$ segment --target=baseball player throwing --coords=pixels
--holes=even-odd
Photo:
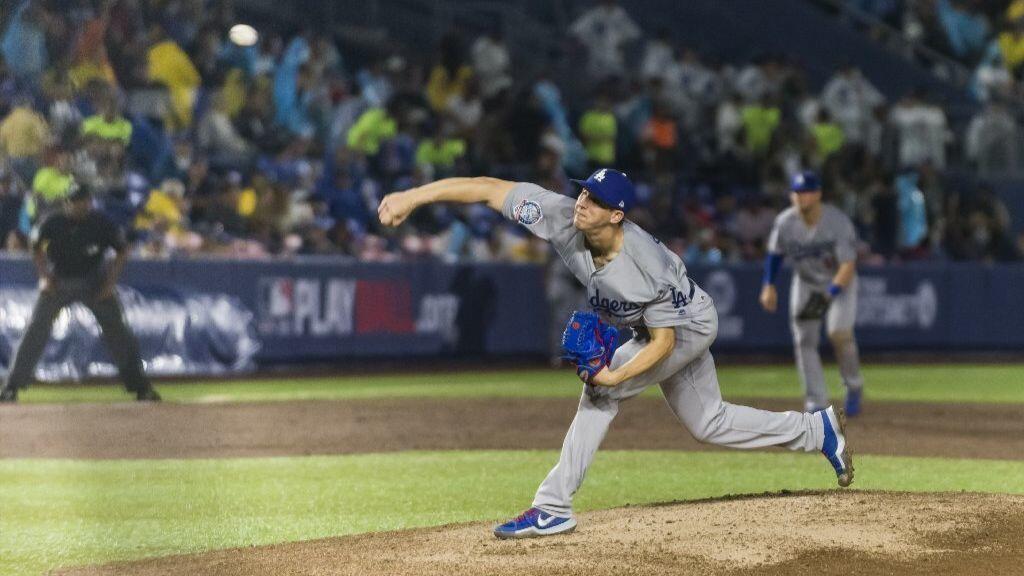
[[[790,296],[790,312],[797,367],[805,390],[805,409],[813,412],[828,406],[828,396],[818,347],[823,317],[838,361],[841,376],[847,391],[845,411],[849,417],[860,413],[863,382],[860,372],[858,350],[853,331],[856,314],[856,235],[851,220],[837,208],[822,203],[820,182],[814,172],[801,172],[793,178],[791,188],[792,207],[784,211],[776,218],[769,240],[760,303],[767,312],[776,312],[778,299],[775,280],[783,258],[789,258],[794,268]]]
[[[652,236],[624,216],[635,205],[635,189],[624,173],[610,169],[599,169],[584,181],[573,181],[582,188],[576,201],[530,183],[518,183],[489,178],[451,178],[385,197],[378,210],[382,224],[396,227],[418,207],[436,202],[484,203],[551,243],[579,281],[587,287],[590,308],[605,322],[621,329],[632,328],[637,336],[616,350],[608,365],[587,381],[575,417],[564,440],[559,461],[539,487],[531,507],[521,515],[493,529],[498,538],[543,536],[572,531],[577,523],[572,510],[572,499],[622,402],[659,383],[671,410],[694,437],[703,442],[738,448],[784,447],[794,450],[823,452],[843,487],[853,480],[852,458],[846,448],[843,414],[830,408],[818,413],[768,412],[722,401],[710,347],[717,335],[718,319],[712,299],[688,276],[683,261]]]

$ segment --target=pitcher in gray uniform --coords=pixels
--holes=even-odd
[[[790,314],[797,368],[804,386],[807,411],[817,411],[828,405],[828,397],[820,355],[818,350],[823,317],[838,363],[841,376],[847,392],[845,411],[848,417],[860,413],[863,384],[854,332],[856,313],[856,234],[851,220],[835,207],[821,203],[821,188],[817,175],[812,172],[802,172],[794,176],[791,187],[792,206],[777,217],[768,241],[764,280],[759,302],[766,311],[773,312],[777,309],[777,293],[774,282],[783,258],[788,258],[794,268],[790,296]]]
[[[680,257],[624,216],[636,202],[633,186],[624,173],[610,169],[599,169],[585,181],[574,181],[582,188],[576,201],[529,183],[518,183],[490,178],[450,178],[384,197],[377,213],[383,225],[399,226],[417,207],[436,202],[484,203],[552,244],[564,262],[587,290],[589,306],[605,321],[621,329],[630,328],[637,335],[615,352],[610,365],[584,386],[577,413],[564,440],[559,461],[539,487],[531,507],[520,516],[494,528],[498,538],[541,536],[571,531],[576,525],[571,502],[621,403],[658,383],[670,409],[695,438],[703,442],[738,448],[785,447],[792,450],[824,452],[842,487],[853,480],[853,468],[843,431],[844,415],[830,408],[818,413],[772,412],[726,403],[721,398],[714,362],[709,348],[717,336],[718,318],[711,297],[688,276]]]

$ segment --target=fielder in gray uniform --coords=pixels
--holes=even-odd
[[[635,190],[626,175],[613,169],[600,169],[579,184],[582,190],[576,200],[528,183],[518,183],[489,178],[451,178],[385,197],[378,210],[381,223],[388,226],[400,225],[417,207],[436,202],[484,203],[552,244],[564,262],[587,289],[589,305],[604,321],[623,329],[630,328],[638,335],[615,351],[610,365],[585,385],[577,413],[564,440],[559,461],[539,487],[532,506],[520,516],[494,529],[499,538],[540,536],[572,531],[577,524],[572,512],[572,499],[621,404],[654,384],[660,385],[670,409],[695,438],[703,442],[738,448],[786,447],[791,450],[824,452],[843,487],[853,480],[853,468],[843,431],[844,414],[831,408],[818,413],[770,412],[723,402],[710,349],[717,335],[718,319],[712,299],[688,275],[680,258],[637,225],[625,219],[625,214],[635,203]]]
[[[16,402],[19,391],[27,387],[48,340],[55,320],[62,309],[76,302],[81,302],[93,312],[127,389],[140,401],[157,402],[161,399],[144,373],[136,339],[124,319],[122,307],[116,292],[116,283],[127,259],[127,245],[116,225],[91,207],[91,196],[85,188],[78,188],[65,202],[64,210],[49,214],[33,232],[34,259],[40,279],[40,291],[27,329],[15,353],[9,375],[0,392],[0,402]],[[113,250],[117,255],[110,264],[106,260],[107,250]]]
[[[769,312],[776,312],[778,297],[774,282],[783,258],[788,258],[794,268],[790,296],[790,315],[797,367],[805,389],[806,411],[818,411],[829,404],[820,355],[818,349],[823,318],[838,361],[841,376],[847,391],[845,411],[848,417],[860,413],[863,382],[860,371],[858,350],[854,335],[856,312],[856,235],[851,220],[835,207],[822,203],[820,182],[814,172],[803,172],[794,176],[791,187],[792,207],[782,212],[776,219],[768,241],[764,281],[760,297],[761,306]]]

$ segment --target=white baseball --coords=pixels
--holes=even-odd
[[[245,24],[235,24],[229,31],[229,38],[234,44],[245,47],[255,45],[258,39],[258,33],[252,26]]]

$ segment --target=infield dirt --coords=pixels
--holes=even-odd
[[[574,399],[376,399],[372,400],[186,404],[89,404],[0,406],[0,458],[204,458],[359,453],[407,450],[520,449],[559,449],[576,410]],[[1006,459],[1024,459],[1024,404],[960,404],[887,402],[868,405],[864,415],[850,421],[851,443],[857,454]],[[638,398],[624,403],[601,449],[694,450],[720,449],[696,442],[676,420],[660,398]],[[762,400],[739,401],[770,410],[795,409],[800,401]],[[545,414],[522,426],[524,415]]]

